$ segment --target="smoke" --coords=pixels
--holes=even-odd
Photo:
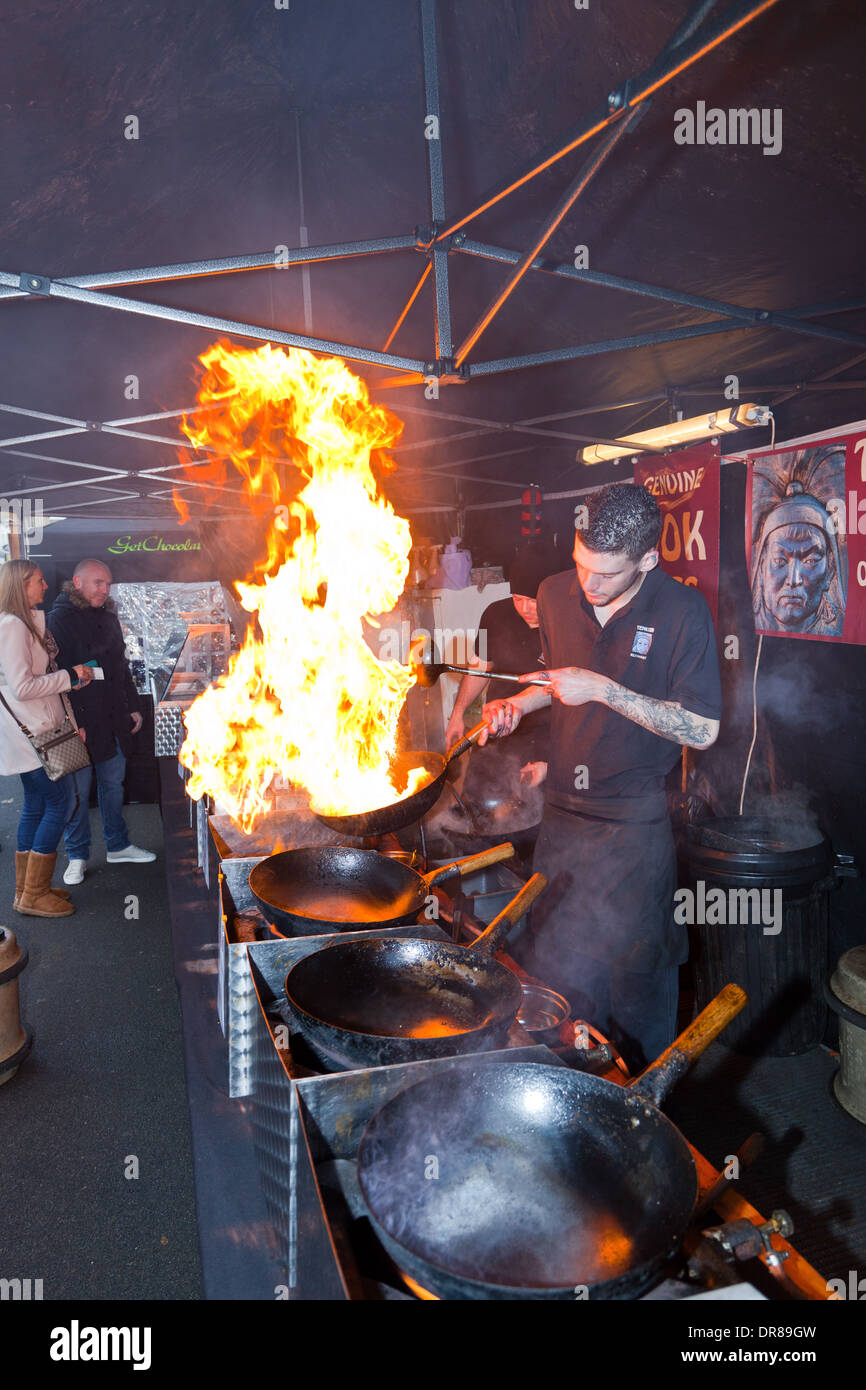
[[[809,847],[821,841],[822,833],[814,807],[814,799],[808,788],[800,784],[795,784],[782,794],[749,796],[747,791],[744,807],[744,822],[760,823],[756,832],[783,842],[786,850],[794,850]]]
[[[537,824],[541,817],[544,799],[543,789],[521,780],[521,769],[534,758],[532,744],[518,738],[495,740],[482,749],[473,749],[460,795],[470,813],[469,828],[477,827],[477,834],[497,834],[504,830],[522,830]],[[445,828],[464,829],[468,822],[452,795],[450,805],[442,803]]]
[[[788,656],[774,650],[772,671],[759,667],[757,683],[758,709],[765,714],[782,719],[788,727],[804,734],[827,735],[829,731],[849,724],[859,712],[854,701],[840,686],[830,686],[822,680],[814,668],[803,660],[803,653],[799,650]],[[745,688],[751,705],[751,682]]]
[[[465,813],[452,796],[449,804],[443,804],[441,810],[425,822],[425,829],[444,836],[452,833],[485,836],[506,835],[531,828],[541,821],[544,802],[543,788],[520,787],[518,791],[487,807],[479,807],[462,794],[461,799],[466,807]]]
[[[767,815],[789,803],[796,823],[802,824],[802,811],[815,796],[804,786],[788,786],[791,772],[802,774],[803,764],[813,767],[817,784],[826,789],[826,778],[816,766],[815,751],[832,742],[836,732],[858,727],[860,710],[854,681],[840,676],[837,651],[822,643],[765,639],[757,677],[758,731],[745,794],[744,811],[750,815],[760,803]],[[689,792],[702,798],[711,815],[737,815],[752,730],[752,659],[731,676],[727,688],[719,742],[690,761]]]
[[[241,857],[267,856],[285,850],[304,847],[327,847],[342,844],[348,839],[322,823],[309,812],[300,811],[266,815],[250,833],[246,833],[225,814],[211,817],[212,824],[233,855]]]

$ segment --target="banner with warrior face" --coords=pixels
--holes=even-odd
[[[763,453],[750,457],[746,513],[746,544],[755,627],[758,633],[849,643],[866,643],[866,517],[860,534],[863,459],[866,439],[856,434],[825,439],[799,448]]]

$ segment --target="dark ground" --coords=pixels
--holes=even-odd
[[[0,917],[31,953],[22,981],[23,1017],[36,1036],[33,1051],[12,1081],[0,1089],[0,1277],[42,1279],[44,1299],[271,1300],[283,1278],[258,1181],[247,1102],[227,1095],[225,1048],[216,1012],[217,908],[196,865],[196,842],[174,760],[161,759],[161,806],[135,805],[124,808],[133,841],[160,854],[154,864],[106,866],[97,811],[93,811],[94,851],[85,883],[73,891],[77,914],[59,922],[19,916],[11,910],[15,839],[20,794],[16,778],[3,780],[0,811]],[[138,921],[123,916],[129,894],[138,897]],[[123,1176],[132,1154],[138,1159],[138,1179]],[[57,880],[66,860],[61,850]]]
[[[0,783],[0,919],[31,953],[21,981],[22,1015],[36,1037],[31,1054],[11,1081],[0,1089],[0,1176],[4,1197],[0,1231],[0,1276],[42,1279],[44,1299],[197,1299],[202,1297],[180,1011],[173,978],[171,935],[159,808],[135,805],[125,810],[134,842],[160,853],[154,864],[107,865],[96,811],[93,855],[85,882],[72,890],[76,915],[56,920],[20,916],[12,910],[15,839],[20,793],[17,777]],[[130,894],[138,899],[138,920],[126,920]],[[126,1178],[133,1156],[138,1160],[138,1178]],[[60,851],[56,883],[67,860]]]

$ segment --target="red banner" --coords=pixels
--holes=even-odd
[[[866,644],[866,432],[828,434],[803,445],[749,456],[746,507],[746,548],[756,632],[843,643]]]
[[[698,588],[709,604],[715,623],[718,609],[720,505],[719,448],[708,442],[690,447],[665,458],[652,457],[641,459],[635,464],[634,482],[644,485],[657,499],[663,514],[662,532],[659,550],[661,567],[677,580]]]

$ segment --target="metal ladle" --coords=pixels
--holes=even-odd
[[[419,685],[424,688],[432,687],[443,673],[452,673],[464,675],[480,676],[484,679],[502,680],[527,685],[550,686],[550,681],[543,678],[523,680],[516,674],[487,671],[477,668],[465,668],[445,663],[412,662],[412,667]]]

